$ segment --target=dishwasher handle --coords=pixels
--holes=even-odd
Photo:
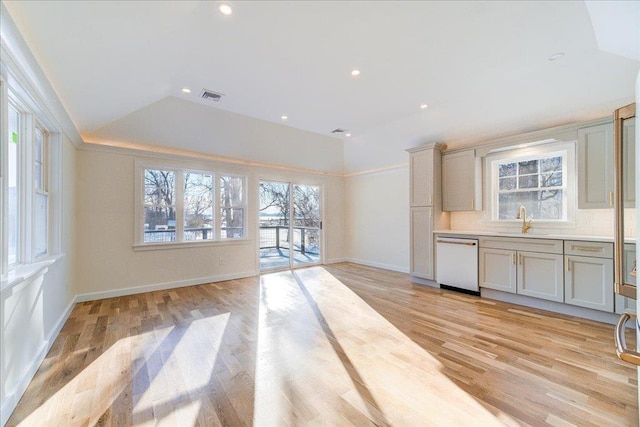
[[[436,243],[447,244],[461,245],[470,246],[476,246],[478,242],[474,241],[470,241],[454,240],[443,240],[440,239],[436,240]]]

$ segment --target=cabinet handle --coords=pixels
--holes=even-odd
[[[516,254],[514,253],[512,253],[512,264],[516,264]]]
[[[429,204],[432,205],[433,203],[433,197],[432,193],[429,197]]]
[[[600,252],[604,250],[604,248],[603,247],[589,246],[578,246],[572,245],[572,249],[577,250],[595,252]]]
[[[613,206],[613,193],[611,190],[609,193],[609,205],[612,206]]]
[[[471,209],[474,210],[475,210],[475,200],[473,197],[471,200]]]
[[[570,260],[568,256],[566,257],[565,258],[565,264],[566,270],[567,272],[571,271],[570,266]]]
[[[518,264],[522,265],[522,255],[520,254],[518,254]]]

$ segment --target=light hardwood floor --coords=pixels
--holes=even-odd
[[[232,425],[457,425],[638,425],[636,369],[615,358],[612,326],[413,284],[407,275],[347,263],[268,274],[258,277],[77,304],[7,425]]]

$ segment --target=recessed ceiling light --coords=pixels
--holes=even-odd
[[[420,107],[421,109],[425,109],[428,108],[428,104],[421,104]]]
[[[553,54],[549,57],[549,61],[553,61],[557,60],[561,58],[565,55],[565,53],[561,52]]]
[[[190,92],[192,91],[188,88],[186,87],[182,89],[182,92],[186,94],[192,93]]]
[[[286,115],[282,115],[281,118],[282,120],[286,121],[288,118],[288,116]]]
[[[347,137],[351,137],[351,133],[346,133],[345,136]]]
[[[360,70],[356,69],[353,69],[351,72],[351,76],[356,77],[360,75],[361,74]]]
[[[232,8],[229,4],[225,3],[222,3],[218,5],[219,12],[220,11],[223,15],[227,16],[231,15],[233,13],[233,9]]]

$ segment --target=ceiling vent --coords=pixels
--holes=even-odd
[[[333,134],[336,135],[342,135],[348,132],[348,130],[341,128],[337,128],[330,132]]]
[[[204,88],[201,94],[201,98],[203,99],[212,101],[217,102],[221,99],[224,94],[218,93]]]

